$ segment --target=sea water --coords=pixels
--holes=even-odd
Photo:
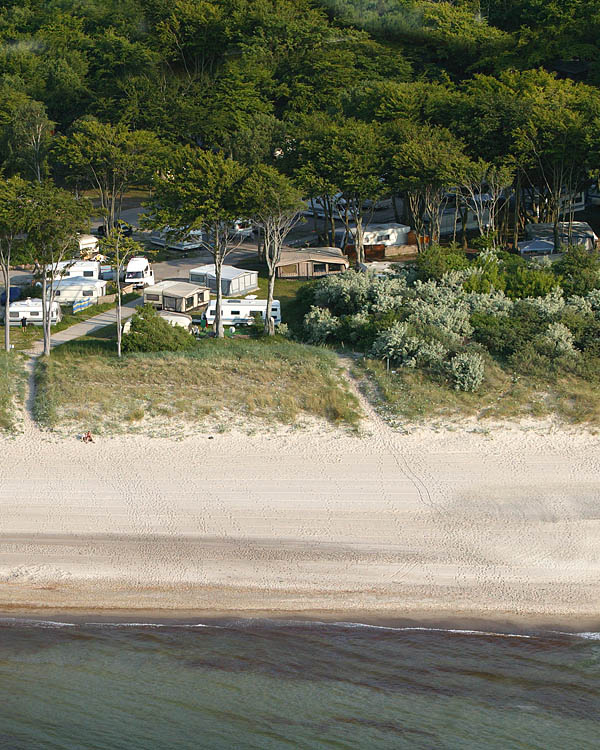
[[[365,626],[354,623],[317,623],[244,620],[188,624],[66,624],[5,619],[0,622],[0,748],[14,750],[160,750],[256,748],[327,748],[461,750],[577,750],[600,747],[600,638],[594,633],[574,635],[551,633],[510,636],[492,633]]]

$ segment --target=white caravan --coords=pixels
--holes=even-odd
[[[147,258],[143,257],[134,257],[129,260],[125,273],[124,284],[132,284],[137,288],[141,288],[155,284],[154,272]]]
[[[202,230],[191,230],[183,239],[177,235],[181,230],[169,227],[163,229],[153,231],[150,236],[150,243],[157,246],[164,247],[172,250],[185,251],[198,249],[204,246]]]
[[[101,278],[101,265],[99,261],[90,261],[77,259],[73,259],[60,262],[54,265],[47,265],[46,268],[49,276],[54,271],[53,277],[56,279],[67,277],[79,277],[97,279]]]
[[[93,235],[89,234],[82,234],[78,236],[79,249],[82,255],[90,255],[94,253],[98,252],[99,246],[99,241],[97,237]]]
[[[10,303],[9,309],[9,319],[10,325],[19,325],[24,317],[28,324],[35,324],[40,325],[43,323],[42,298],[27,298]],[[61,309],[58,302],[53,302],[49,309],[51,324],[60,322],[62,315]]]
[[[251,325],[254,321],[254,317],[258,312],[264,320],[268,300],[247,298],[245,299],[222,299],[221,318],[224,325]],[[279,300],[273,300],[270,316],[273,318],[275,325],[281,324],[281,308]],[[216,300],[212,300],[205,313],[208,324],[214,324],[216,313]]]
[[[90,299],[95,303],[99,300],[98,299],[106,294],[107,281],[99,279],[79,277],[65,277],[57,279],[53,283],[54,298],[60,304],[65,305],[79,300]],[[48,296],[50,296],[50,291],[48,288]]]

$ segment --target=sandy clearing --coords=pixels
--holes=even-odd
[[[345,612],[356,618],[367,612],[396,617],[430,615],[553,619],[600,617],[600,438],[586,433],[569,433],[547,424],[497,428],[487,435],[465,428],[457,431],[422,429],[407,435],[392,431],[371,413],[361,437],[330,429],[283,430],[265,435],[205,434],[178,440],[133,436],[101,439],[93,445],[31,433],[3,441],[0,465],[0,609],[105,609],[222,612]]]

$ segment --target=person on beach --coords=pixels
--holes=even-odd
[[[93,443],[94,441],[92,436],[91,431],[88,430],[82,437],[83,442],[88,443]]]

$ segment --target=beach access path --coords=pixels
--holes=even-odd
[[[51,339],[51,349],[55,347],[89,334],[104,327],[108,326],[116,322],[117,316],[117,311],[115,307],[81,322],[75,324],[64,330],[57,333],[53,333]],[[133,316],[137,307],[143,303],[143,298],[140,297],[122,305],[122,320],[124,321]]]

